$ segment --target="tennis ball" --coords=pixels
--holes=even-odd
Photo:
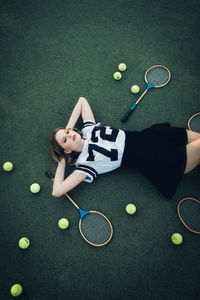
[[[139,86],[137,85],[133,85],[131,88],[131,92],[135,94],[139,92],[140,90]]]
[[[19,242],[19,247],[22,249],[27,249],[28,248],[30,244],[30,240],[28,238],[24,237],[20,239]]]
[[[172,244],[179,245],[183,242],[183,238],[181,234],[177,233],[173,233],[175,234],[172,234],[171,239],[171,241],[174,243]]]
[[[122,77],[122,76],[120,72],[116,72],[113,74],[113,78],[116,80],[120,80]]]
[[[121,62],[118,66],[119,71],[125,71],[127,67],[126,64],[122,63]]]
[[[3,165],[3,167],[4,171],[9,172],[13,169],[13,164],[10,162],[5,162]]]
[[[17,297],[21,295],[23,290],[22,286],[19,284],[15,284],[11,287],[10,291],[11,295],[15,297]]]
[[[30,191],[35,194],[36,192],[37,194],[40,190],[40,185],[37,183],[33,183],[30,187]]]
[[[136,211],[136,206],[133,204],[128,204],[126,207],[126,212],[129,214],[134,214]]]
[[[69,225],[69,221],[65,218],[61,218],[58,222],[58,225],[60,229],[67,229]]]

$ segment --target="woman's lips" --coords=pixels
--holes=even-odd
[[[75,141],[76,137],[76,135],[73,136],[73,141]]]

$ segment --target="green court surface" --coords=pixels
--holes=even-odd
[[[176,210],[178,202],[185,197],[192,197],[200,200],[200,167],[183,178],[173,198],[169,201],[157,191],[148,179],[137,170],[119,169],[111,173],[101,176],[92,184],[83,183],[69,194],[82,209],[101,211],[111,220],[114,230],[113,238],[107,246],[97,248],[85,243],[78,230],[79,213],[65,196],[56,199],[51,195],[52,184],[44,174],[47,169],[56,171],[56,164],[51,158],[48,151],[48,138],[53,128],[65,125],[78,98],[82,96],[87,98],[93,110],[97,122],[126,130],[141,130],[155,123],[168,122],[175,126],[187,127],[188,118],[200,111],[199,90],[200,71],[199,64],[200,55],[199,30],[200,5],[198,0],[185,1],[113,0],[106,1],[54,0],[25,0],[0,0],[1,65],[0,73],[1,167],[5,161],[12,161],[14,168],[12,172],[0,171],[1,190],[0,195],[1,204],[0,217],[1,221],[0,250],[1,266],[0,274],[1,290],[0,299],[5,300],[12,299],[10,288],[15,283],[20,283],[23,287],[23,293],[20,298],[26,300],[62,300],[66,299],[123,300],[133,299],[170,300],[199,300],[200,290],[199,284],[200,264],[200,236],[191,233],[179,221]],[[150,90],[126,123],[122,123],[120,119],[131,105],[135,102],[145,89],[144,73],[150,67],[159,64],[164,65],[170,69],[172,77],[168,85],[163,88]],[[120,62],[126,63],[127,68],[120,81],[115,81],[112,76]],[[171,236],[175,231],[183,235],[183,243],[179,246],[172,245]],[[24,236],[29,238],[31,243],[29,249],[21,250],[18,246],[18,240]],[[60,230],[56,224],[60,218],[67,218],[70,223],[68,230]],[[127,203],[134,203],[137,208],[136,215],[130,216],[124,211]],[[37,194],[32,194],[29,189],[30,185],[38,181],[42,190]],[[133,95],[129,89],[135,84],[140,86],[140,93]],[[71,172],[73,167],[66,171]]]

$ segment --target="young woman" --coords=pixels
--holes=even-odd
[[[99,123],[96,123],[93,113],[86,99],[81,96],[74,108],[70,118],[66,127],[61,127],[54,130],[50,138],[50,151],[51,155],[58,163],[53,185],[53,190],[52,195],[58,197],[66,193],[71,190],[83,181],[90,183],[100,174],[109,172],[121,166],[134,166],[140,169],[165,196],[170,198],[175,194],[177,186],[183,175],[189,172],[200,164],[200,134],[195,132],[189,131],[183,128],[173,127],[168,123],[156,124],[148,128],[141,131],[123,131],[119,129],[103,126]],[[71,165],[75,163],[76,169],[66,178],[64,178],[66,165]],[[84,126],[81,132],[73,128],[81,115]]]

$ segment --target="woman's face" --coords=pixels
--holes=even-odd
[[[65,128],[67,129],[62,129],[58,130],[56,134],[55,133],[55,138],[59,145],[63,148],[65,153],[68,154],[72,152],[73,151],[78,151],[80,150],[81,138],[80,134],[71,129]]]

